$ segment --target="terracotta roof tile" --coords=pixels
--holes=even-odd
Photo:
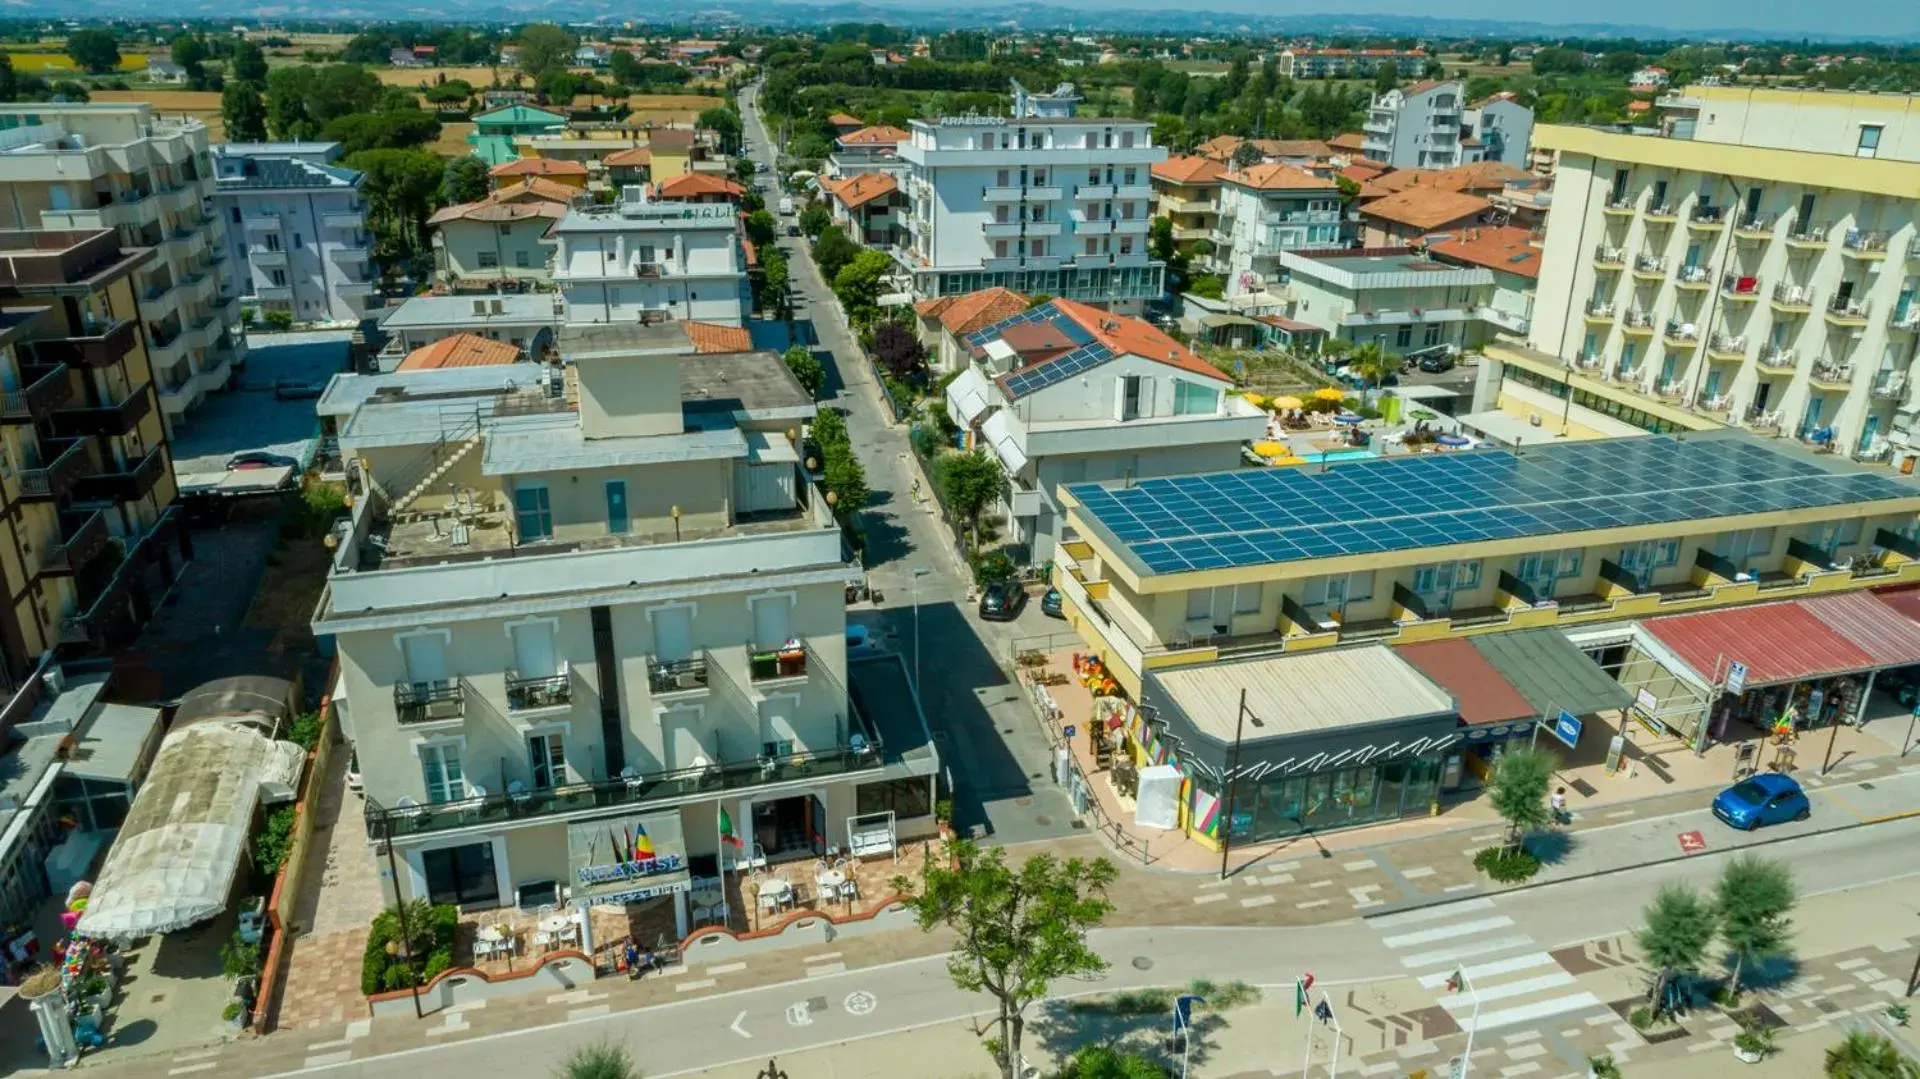
[[[1304,158],[1319,159],[1328,156],[1330,151],[1329,144],[1320,140],[1308,139],[1281,140],[1277,139],[1254,139],[1254,144],[1266,157],[1287,158]]]
[[[501,178],[527,176],[586,176],[588,172],[587,165],[576,161],[535,157],[523,157],[493,167],[488,174],[495,179]]]
[[[1154,164],[1151,168],[1151,177],[1171,183],[1186,185],[1218,184],[1226,170],[1221,161],[1197,154],[1168,157],[1165,161]]]
[[[652,150],[648,147],[634,147],[621,150],[608,155],[602,159],[602,163],[610,167],[652,166]]]
[[[1247,170],[1227,173],[1222,177],[1225,182],[1257,190],[1337,190],[1337,185],[1333,180],[1316,176],[1301,169],[1283,164],[1255,165]]]
[[[916,306],[916,312],[924,317],[937,318],[946,332],[959,336],[996,324],[1027,309],[1029,302],[1027,295],[1002,287],[993,287],[961,295],[927,300]]]
[[[1327,143],[1331,149],[1346,151],[1361,151],[1364,147],[1364,136],[1360,133],[1351,132],[1337,135]]]
[[[689,172],[654,185],[659,198],[668,200],[720,195],[736,199],[744,196],[744,188],[737,183],[714,175]]]
[[[883,172],[856,173],[838,180],[822,180],[821,185],[830,197],[852,209],[899,191],[897,182],[890,174]]]
[[[1362,215],[1426,230],[1440,227],[1487,210],[1490,205],[1486,199],[1462,192],[1442,190],[1431,187],[1416,187],[1369,202],[1359,209]]]
[[[1153,325],[1141,319],[1110,313],[1072,300],[1054,299],[1050,303],[1115,353],[1135,355],[1181,369],[1219,382],[1231,382],[1228,377]]]
[[[859,127],[864,123],[859,118],[840,111],[829,116],[826,122],[835,126],[850,126]]]
[[[839,137],[837,141],[844,146],[897,144],[911,139],[911,133],[889,125],[878,125],[866,127]]]
[[[394,369],[400,371],[426,370],[455,367],[502,365],[517,362],[520,358],[520,350],[510,343],[493,340],[470,333],[458,333],[409,352]]]
[[[503,185],[489,195],[489,199],[496,202],[521,202],[531,200],[539,200],[568,204],[581,195],[580,189],[538,176],[529,175],[521,178],[519,184]]]
[[[1219,135],[1200,144],[1195,149],[1196,154],[1224,163],[1230,161],[1233,154],[1245,140],[1239,136],[1231,135]]]
[[[559,220],[567,215],[569,207],[564,204],[546,201],[498,201],[491,199],[445,207],[433,214],[428,220],[429,225],[438,225],[454,221],[481,221],[501,223],[536,219]]]
[[[753,350],[750,330],[744,326],[738,327],[695,321],[684,321],[684,326],[695,353],[710,354],[749,352]]]
[[[1531,233],[1526,228],[1508,227],[1470,228],[1442,237],[1430,237],[1427,242],[1429,251],[1448,260],[1476,265],[1503,272],[1534,278],[1540,275],[1541,249],[1533,245]]]

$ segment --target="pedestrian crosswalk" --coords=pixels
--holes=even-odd
[[[1436,994],[1437,1002],[1462,1028],[1472,1024],[1477,1000],[1479,1032],[1538,1022],[1554,1017],[1607,1008],[1598,997],[1577,987],[1577,979],[1532,937],[1517,929],[1514,919],[1499,913],[1494,899],[1475,899],[1371,919],[1370,923],[1404,969],[1416,976],[1419,986]],[[1455,975],[1463,975],[1463,985],[1449,989]]]

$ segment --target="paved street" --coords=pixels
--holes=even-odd
[[[909,497],[917,474],[905,425],[889,426],[875,379],[848,332],[802,238],[780,240],[790,259],[798,317],[811,319],[823,350],[830,352],[829,387],[838,392],[822,404],[841,409],[874,498],[862,522],[869,546],[870,581],[885,597],[877,608],[863,604],[849,612],[849,618],[874,624],[912,661],[917,593],[923,704],[942,758],[956,783],[956,825],[964,831],[982,825],[997,842],[1012,843],[1072,834],[1073,816],[1063,793],[1049,779],[1048,746],[1002,667],[1015,637],[1068,632],[1065,623],[1043,617],[1032,602],[1017,623],[982,623],[966,599],[969,577],[929,500],[917,504]],[[773,168],[775,147],[749,88],[740,97],[753,157]],[[779,193],[768,190],[768,204],[777,205]]]

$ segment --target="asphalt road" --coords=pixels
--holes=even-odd
[[[989,1001],[954,989],[938,956],[513,1033],[289,1074],[403,1079],[430,1067],[438,1074],[541,1074],[573,1047],[613,1040],[626,1043],[654,1079],[988,1015]],[[1099,979],[1055,986],[1062,997],[1208,978],[1284,987],[1301,970],[1315,971],[1320,985],[1334,986],[1406,976],[1404,954],[1393,951],[1419,929],[1381,929],[1364,920],[1282,929],[1134,929],[1099,931],[1093,941],[1111,968]],[[1628,871],[1599,880],[1558,884],[1464,902],[1462,918],[1510,922],[1501,932],[1525,933],[1545,948],[1560,948],[1629,931],[1659,885],[1681,879],[1698,885],[1716,875],[1731,850],[1675,864]],[[1905,819],[1836,833],[1785,840],[1768,848],[1767,856],[1788,861],[1809,895],[1846,890],[1920,875],[1909,853],[1920,840],[1920,819]],[[1435,909],[1434,945],[1445,946],[1447,911]],[[1857,925],[1861,943],[1889,932],[1883,925]]]

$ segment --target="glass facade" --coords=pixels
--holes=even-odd
[[[1142,266],[1106,268],[1076,268],[1070,266],[1055,270],[967,271],[918,271],[916,288],[928,297],[963,295],[986,288],[1003,287],[1028,294],[1045,294],[1085,302],[1106,302],[1157,298],[1164,290],[1164,263],[1150,262]]]
[[[1655,434],[1667,434],[1689,430],[1685,426],[1671,422],[1619,401],[1574,387],[1571,394],[1573,403]],[[1504,376],[1518,383],[1547,393],[1562,400],[1568,399],[1569,385],[1560,379],[1550,378],[1515,365],[1507,365]],[[1622,359],[1622,367],[1631,366],[1631,353]]]
[[[1438,796],[1442,769],[1442,757],[1433,755],[1337,769],[1306,775],[1261,780],[1243,779],[1236,784],[1231,831],[1233,842],[1257,842],[1288,837],[1310,831],[1328,831],[1429,813]]]

